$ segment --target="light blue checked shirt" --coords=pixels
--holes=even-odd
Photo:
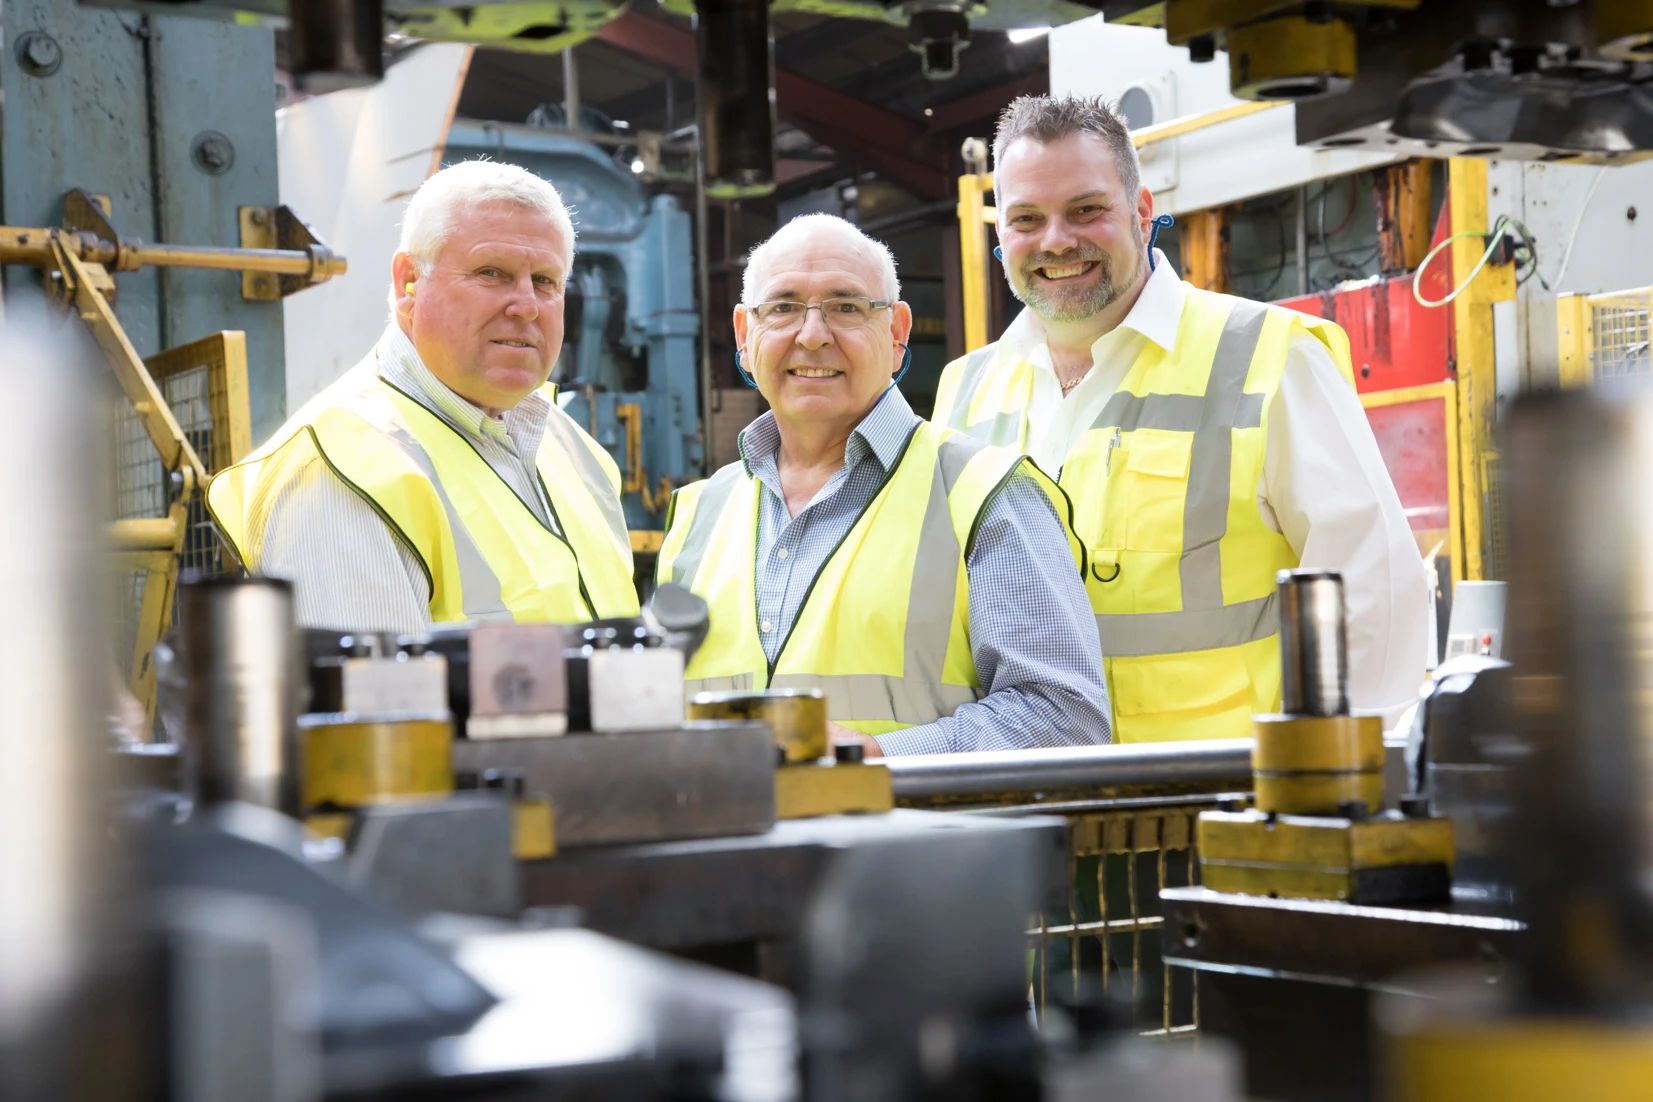
[[[1046,494],[1031,477],[1018,473],[989,504],[968,560],[970,638],[977,674],[987,696],[936,722],[878,736],[878,743],[887,755],[1111,743],[1111,718],[1095,621],[1060,522]],[[844,464],[796,517],[789,516],[777,466],[781,435],[772,412],[763,414],[740,434],[740,449],[747,472],[763,486],[756,553],[758,636],[771,663],[799,612],[810,583],[871,500],[920,419],[893,384],[848,438]]]

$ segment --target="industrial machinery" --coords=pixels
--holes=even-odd
[[[1227,51],[1230,91],[1241,99],[1295,101],[1298,143],[1329,149],[1387,148],[1408,156],[1496,156],[1509,159],[1619,161],[1653,148],[1653,121],[1640,80],[1653,36],[1653,20],[1644,5],[1608,0],[1543,4],[1516,0],[1471,4],[1436,4],[1383,0],[1342,4],[1263,0],[1217,5],[1191,0],[1104,0],[1098,5],[1109,22],[1163,27],[1171,44],[1186,46],[1195,61],[1213,61],[1219,49]]]
[[[443,160],[450,163],[484,156],[520,165],[553,183],[575,214],[578,248],[566,298],[564,346],[551,379],[560,386],[559,404],[611,452],[623,475],[622,497],[635,551],[656,551],[671,489],[700,475],[703,461],[697,308],[689,216],[671,195],[646,196],[636,174],[592,141],[530,127],[458,122],[451,127]]]
[[[1505,442],[1512,513],[1507,693],[1481,692],[1460,701],[1460,722],[1506,767],[1504,813],[1492,824],[1496,850],[1514,893],[1513,912],[1526,923],[1507,983],[1477,986],[1460,977],[1417,978],[1437,1003],[1411,1008],[1380,1007],[1379,1021],[1389,1033],[1391,1097],[1399,1102],[1576,1097],[1615,1100],[1644,1097],[1653,1067],[1653,1036],[1647,1029],[1650,906],[1645,880],[1650,775],[1646,749],[1649,514],[1646,509],[1653,410],[1645,389],[1628,394],[1574,393],[1522,399],[1509,416]]]
[[[1385,751],[1380,717],[1350,715],[1342,578],[1331,572],[1293,570],[1279,573],[1282,712],[1255,717],[1255,808],[1205,812],[1197,823],[1201,881],[1209,890],[1282,898],[1328,899],[1377,904],[1441,902],[1448,898],[1453,851],[1451,821],[1431,815],[1426,800],[1414,794],[1400,798],[1400,810],[1383,811]]]
[[[112,373],[130,410],[120,418],[113,490],[120,514],[107,531],[117,565],[134,580],[129,594],[126,681],[148,717],[153,717],[155,694],[153,650],[172,623],[174,590],[182,567],[217,572],[225,555],[212,532],[202,499],[209,477],[250,449],[245,334],[222,333],[143,359],[115,314],[118,291],[115,275],[151,269],[191,269],[239,273],[242,299],[271,303],[344,272],[348,261],[329,250],[288,207],[240,207],[241,247],[148,244],[120,233],[111,221],[111,200],[76,188],[62,196],[63,225],[50,227],[0,226],[0,266],[32,267],[52,308],[80,317]]]

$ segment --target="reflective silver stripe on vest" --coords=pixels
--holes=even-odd
[[[916,683],[912,679],[872,674],[835,675],[788,674],[776,676],[773,688],[819,688],[829,696],[829,713],[837,721],[896,723],[915,726],[933,722],[941,716],[951,715],[959,706],[980,700],[982,693],[968,686],[944,684],[938,681],[927,684]]]
[[[581,438],[571,419],[553,401],[545,426],[553,434],[569,456],[591,496],[596,502],[605,520],[621,546],[630,547],[630,539],[620,501],[604,469],[586,441]]]
[[[950,496],[954,487],[971,460],[989,445],[981,441],[965,436],[950,436],[942,442],[938,450],[938,463],[942,480],[943,496]]]
[[[736,675],[690,679],[685,679],[684,683],[686,698],[700,692],[749,691],[753,689],[754,676],[751,672]]]
[[[1197,395],[1155,394],[1141,395],[1120,391],[1112,396],[1093,425],[1096,430],[1117,428],[1124,432],[1134,431],[1140,428],[1194,432],[1202,426],[1207,398]],[[1259,427],[1267,394],[1242,392],[1232,428],[1250,428]]]
[[[971,406],[977,390],[996,359],[997,344],[993,343],[971,353],[966,361],[959,384],[955,391],[955,399],[945,427],[966,431]]]
[[[1226,319],[1203,396],[1115,393],[1092,428],[1128,431],[1143,427],[1193,433],[1183,520],[1183,545],[1179,566],[1183,610],[1174,612],[1097,615],[1104,656],[1112,658],[1168,654],[1234,646],[1271,636],[1278,629],[1274,595],[1226,607],[1223,602],[1220,544],[1227,528],[1234,428],[1259,427],[1267,394],[1245,394],[1244,386],[1267,316],[1267,306],[1236,298]]]
[[[1223,608],[1222,568],[1219,544],[1227,529],[1233,439],[1231,430],[1236,424],[1245,382],[1268,314],[1265,306],[1236,298],[1218,342],[1205,393],[1200,423],[1194,434],[1184,510],[1183,548],[1179,565],[1183,611]]]
[[[377,427],[393,440],[416,465],[434,489],[446,514],[454,545],[462,589],[462,609],[468,619],[480,621],[511,621],[515,618],[503,601],[501,582],[478,548],[448,496],[427,453],[409,428],[393,412],[392,417],[381,419]]]
[[[1278,593],[1271,593],[1264,597],[1214,609],[1134,614],[1100,614],[1096,617],[1104,656],[1110,658],[1140,657],[1202,651],[1236,646],[1268,638],[1278,631]]]
[[[746,476],[743,464],[737,460],[714,473],[699,493],[684,544],[672,564],[672,582],[692,589],[696,574],[707,549],[713,532],[732,493]]]

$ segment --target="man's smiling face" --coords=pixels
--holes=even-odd
[[[1044,320],[1059,323],[1081,322],[1098,314],[1140,284],[1146,271],[1143,219],[1151,214],[1151,202],[1140,195],[1126,195],[1112,152],[1102,138],[1080,132],[1046,143],[1025,137],[1011,144],[995,167],[995,189],[1003,263],[1014,294]]]
[[[849,297],[879,300],[883,298],[882,271],[877,261],[849,227],[817,226],[797,234],[768,255],[753,297],[755,302],[794,301],[803,312],[802,322],[789,325],[759,320],[745,306],[736,308],[734,326],[745,365],[780,422],[846,422],[852,427],[876,403],[903,359],[899,342],[905,341],[912,319],[905,303],[873,311],[861,327],[831,327],[818,307],[824,300]]]

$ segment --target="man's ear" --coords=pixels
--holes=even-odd
[[[393,257],[392,268],[395,308],[397,315],[403,318],[411,318],[414,306],[419,273],[411,255],[405,252],[397,252]]]

